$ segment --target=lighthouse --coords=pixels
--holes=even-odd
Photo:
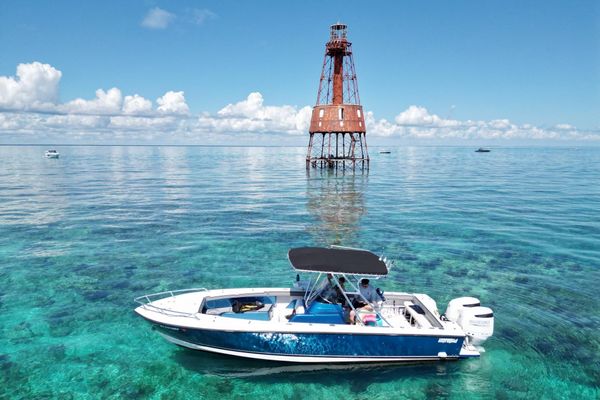
[[[306,159],[307,168],[314,167],[336,168],[356,167],[368,167],[369,159],[366,137],[366,129],[363,110],[360,102],[357,79],[353,58],[352,46],[347,37],[347,24],[336,23],[330,27],[330,35],[329,40],[326,44],[324,58],[317,96],[316,105],[313,107],[309,132],[309,141]]]

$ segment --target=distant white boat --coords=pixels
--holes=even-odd
[[[58,151],[53,149],[52,149],[45,151],[45,157],[48,158],[52,158],[56,159],[59,158],[60,155]]]

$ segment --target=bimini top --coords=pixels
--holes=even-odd
[[[300,271],[334,273],[344,273],[362,275],[387,275],[388,271],[386,264],[381,258],[369,251],[365,250],[341,248],[331,248],[303,247],[289,250],[288,257],[294,269]]]

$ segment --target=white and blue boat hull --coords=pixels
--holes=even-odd
[[[154,328],[166,339],[174,344],[193,349],[244,357],[277,361],[300,362],[367,362],[457,359],[462,357],[461,353],[464,337],[413,335],[387,335],[335,333],[237,332],[180,327],[154,323]]]

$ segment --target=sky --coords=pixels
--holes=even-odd
[[[0,144],[22,143],[306,145],[310,111],[315,102],[329,26],[337,21],[346,23],[353,48],[361,101],[366,112],[367,134],[369,144],[561,144],[600,145],[600,1],[381,1],[369,3],[354,1],[112,1],[57,1],[1,0],[0,5]]]

